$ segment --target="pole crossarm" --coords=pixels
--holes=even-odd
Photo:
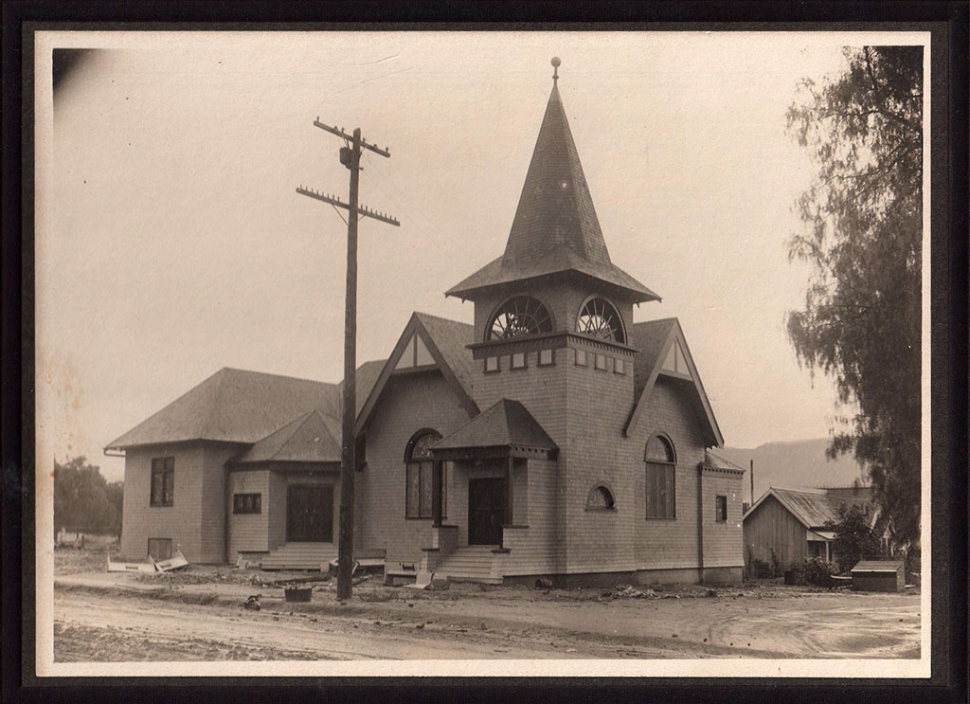
[[[297,193],[322,201],[349,211],[350,207],[347,203],[341,202],[339,198],[322,193],[301,186],[296,189]],[[368,217],[396,226],[400,226],[400,222],[394,217],[370,209],[365,206],[358,206],[357,211],[359,215]]]
[[[313,124],[318,127],[330,133],[349,141],[353,141],[353,136],[348,134],[341,128],[324,124],[320,122],[318,117]],[[385,157],[390,157],[389,148],[386,147],[382,149],[375,145],[368,143],[365,139],[361,138],[360,143],[360,147],[367,149]]]

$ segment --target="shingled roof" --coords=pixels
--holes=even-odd
[[[670,332],[677,323],[677,319],[672,317],[652,321],[636,323],[633,326],[631,345],[639,351],[634,358],[634,398],[638,400],[652,372],[656,366],[669,336]]]
[[[499,449],[513,453],[555,453],[559,448],[541,426],[528,411],[520,401],[501,399],[450,435],[440,440],[432,446],[431,451],[437,457],[451,456],[456,451]]]
[[[227,368],[223,368],[164,408],[107,445],[106,449],[123,449],[138,446],[196,440],[253,443],[265,437],[293,419],[314,409],[319,409],[330,415],[339,415],[339,395],[337,385],[284,376]]]
[[[615,286],[636,302],[659,300],[659,296],[612,263],[606,245],[558,90],[554,84],[537,139],[504,254],[447,291],[446,295],[473,298],[476,292],[486,288],[563,272],[578,272]]]
[[[339,419],[314,410],[300,417],[253,445],[235,464],[247,464],[272,461],[285,462],[341,463],[341,423]]]

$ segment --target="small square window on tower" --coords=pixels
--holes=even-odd
[[[555,364],[554,355],[554,351],[551,349],[544,349],[539,352],[538,364],[541,366],[547,366]]]
[[[577,366],[587,366],[588,364],[586,351],[578,349],[575,352],[575,362]]]
[[[499,361],[499,357],[487,357],[485,360],[485,373],[496,373],[500,371]]]
[[[614,366],[614,371],[616,374],[623,375],[626,373],[625,368],[625,364],[624,360],[620,359],[615,359]]]
[[[606,356],[602,354],[596,354],[595,357],[595,369],[600,370],[606,370],[607,368]]]
[[[525,353],[515,353],[511,355],[511,369],[523,369],[527,367],[526,358]]]

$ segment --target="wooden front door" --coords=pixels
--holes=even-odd
[[[500,545],[502,541],[502,526],[504,522],[505,500],[505,480],[501,478],[488,478],[484,479],[470,479],[468,486],[468,544],[473,545]]]
[[[333,486],[292,485],[287,488],[287,542],[333,542]]]

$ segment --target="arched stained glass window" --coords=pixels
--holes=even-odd
[[[543,304],[536,299],[529,296],[518,296],[508,300],[501,305],[491,320],[486,330],[486,341],[506,339],[522,335],[543,333],[553,331],[553,319]]]
[[[406,474],[406,518],[432,518],[433,486],[433,459],[429,448],[443,436],[431,428],[416,432],[409,441],[405,452]],[[446,495],[445,486],[445,472],[442,470],[442,516],[446,515],[444,499]]]
[[[578,332],[596,337],[621,343],[625,343],[625,336],[621,317],[611,303],[604,298],[594,297],[587,300],[582,307],[578,316],[576,327]]]
[[[646,519],[675,519],[676,473],[676,457],[672,442],[665,435],[654,435],[647,443],[644,454],[646,473]]]

